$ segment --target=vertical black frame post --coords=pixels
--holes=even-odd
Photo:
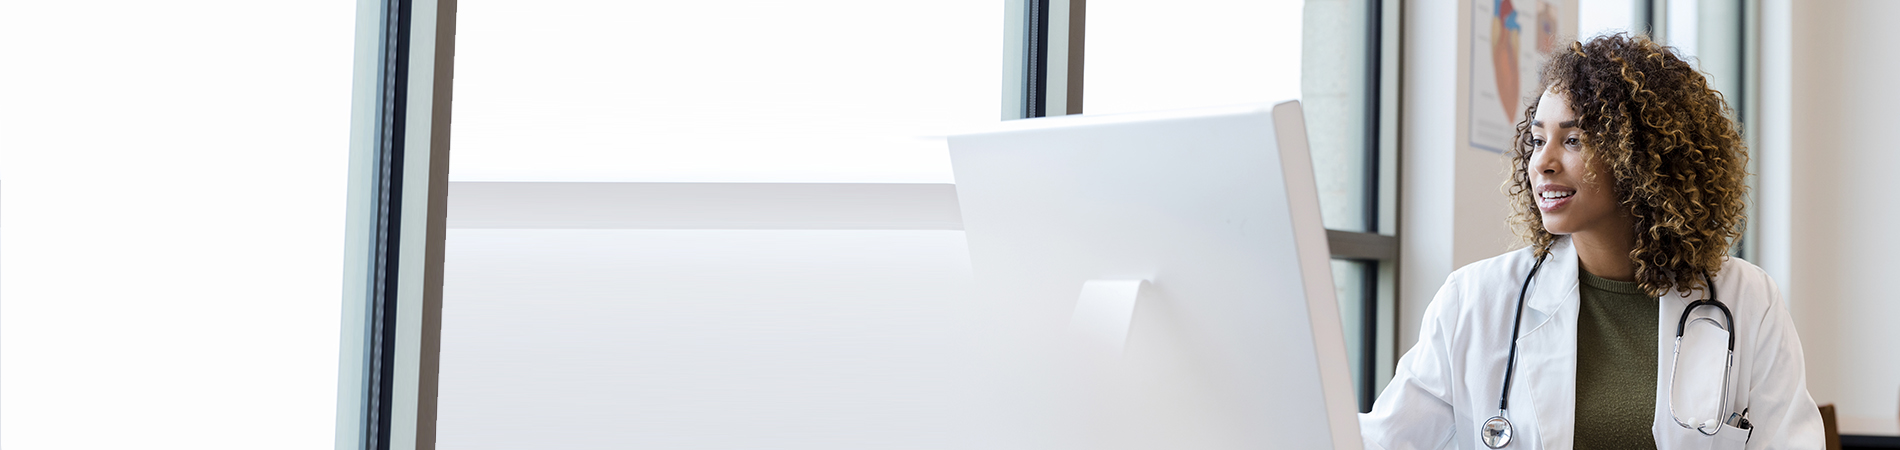
[[[1363,83],[1366,92],[1363,110],[1364,179],[1366,196],[1364,203],[1365,230],[1369,233],[1378,233],[1381,225],[1381,138],[1382,98],[1383,0],[1370,0],[1367,5],[1367,29]],[[1363,267],[1361,309],[1361,364],[1359,402],[1360,412],[1369,412],[1376,398],[1379,322],[1379,260],[1361,262]]]
[[[377,137],[372,200],[376,223],[375,236],[369,250],[374,256],[366,276],[371,280],[367,295],[369,300],[365,314],[369,318],[364,359],[365,375],[363,450],[389,450],[395,359],[397,300],[399,274],[403,179],[403,157],[407,104],[411,0],[383,0],[382,64],[377,70],[381,74],[378,88]]]
[[[1633,27],[1636,34],[1648,36],[1653,40],[1662,42],[1662,36],[1658,36],[1659,13],[1657,8],[1666,8],[1667,0],[1660,3],[1654,0],[1633,0],[1632,8],[1634,13]]]
[[[1049,20],[1050,0],[1026,0],[1024,15],[1025,28],[1023,48],[1025,56],[1023,77],[1026,97],[1022,117],[1027,118],[1045,117],[1046,113],[1049,57]]]

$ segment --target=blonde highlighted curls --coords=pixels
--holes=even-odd
[[[1701,287],[1704,275],[1714,276],[1744,226],[1746,148],[1721,94],[1711,89],[1703,75],[1667,48],[1641,36],[1615,34],[1571,44],[1567,51],[1556,52],[1542,69],[1540,92],[1553,92],[1566,96],[1584,133],[1585,156],[1606,161],[1620,205],[1634,218],[1635,245],[1630,254],[1639,286],[1653,297],[1675,288],[1687,290]],[[1556,237],[1544,228],[1527,169],[1532,153],[1530,122],[1537,110],[1533,100],[1517,125],[1511,160],[1513,177],[1504,184],[1513,204],[1511,221],[1521,240],[1544,255]]]

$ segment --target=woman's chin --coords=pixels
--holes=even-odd
[[[1560,223],[1554,223],[1547,221],[1543,224],[1546,232],[1555,235],[1561,236],[1568,235],[1574,232],[1574,230]]]

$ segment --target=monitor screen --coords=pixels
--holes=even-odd
[[[1299,102],[1146,113],[1015,120],[997,130],[949,137],[960,208],[977,285],[973,323],[975,428],[970,431],[980,448],[1360,448],[1356,409],[1330,270],[1329,256]]]

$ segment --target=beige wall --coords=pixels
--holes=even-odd
[[[1900,434],[1900,347],[1900,297],[1891,284],[1900,277],[1900,239],[1893,235],[1900,221],[1900,201],[1890,194],[1893,169],[1900,166],[1900,149],[1892,131],[1900,121],[1900,46],[1900,29],[1891,22],[1900,16],[1900,2],[1863,0],[1770,2],[1770,8],[1785,8],[1786,14],[1764,13],[1764,41],[1781,40],[1766,45],[1765,70],[1778,70],[1764,78],[1764,90],[1787,89],[1784,97],[1769,96],[1768,109],[1786,108],[1786,138],[1765,142],[1764,179],[1772,172],[1788,181],[1780,186],[1763,183],[1764,198],[1784,201],[1786,268],[1778,267],[1806,352],[1811,393],[1819,403],[1836,403],[1843,433]],[[1786,77],[1782,86],[1773,86],[1776,76]],[[1774,64],[1776,58],[1785,58],[1785,69]]]

